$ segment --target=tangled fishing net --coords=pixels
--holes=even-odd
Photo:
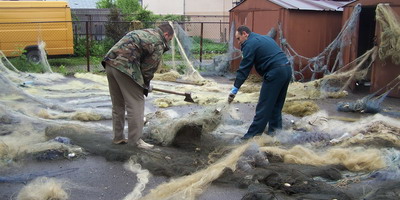
[[[293,116],[302,117],[313,114],[320,110],[319,106],[314,102],[310,101],[296,101],[290,102],[292,101],[289,101],[285,102],[282,112],[293,115]]]
[[[380,36],[381,36],[378,50],[376,50],[381,60],[383,60],[389,57],[391,58],[393,63],[400,64],[400,53],[399,51],[400,47],[399,43],[400,33],[400,27],[399,23],[398,18],[393,11],[389,5],[378,4],[376,11],[376,18],[379,23],[381,28]],[[400,85],[400,75],[394,79],[390,81],[387,85],[381,88],[377,91],[358,100],[354,102],[342,102],[338,103],[337,108],[339,111],[348,112],[354,112],[377,113],[382,111],[381,104],[389,93]],[[362,70],[362,76],[366,75],[367,71],[366,71],[375,59],[376,55],[374,55],[372,60],[370,64],[366,69]],[[382,94],[377,96],[378,92],[382,92]],[[353,74],[352,79],[347,80],[349,81],[353,80],[354,75]],[[358,80],[360,79],[354,78],[354,79]],[[358,68],[357,66],[354,70]]]
[[[241,57],[241,51],[237,49],[233,46],[234,32],[234,26],[231,26],[232,30],[230,31],[230,35],[228,44],[227,51],[220,55],[216,56],[212,59],[211,63],[202,63],[197,60],[194,56],[192,52],[194,45],[195,41],[185,32],[180,24],[174,22],[173,26],[175,31],[174,38],[171,42],[172,66],[173,71],[178,71],[177,66],[182,65],[184,66],[184,74],[180,78],[189,82],[203,84],[201,83],[207,82],[201,74],[206,75],[226,75],[229,73],[229,69],[231,61]],[[178,51],[183,60],[177,62],[175,51],[178,47]]]
[[[168,146],[175,142],[175,145],[179,145],[177,140],[184,143],[196,142],[200,142],[202,135],[209,133],[215,129],[221,122],[221,110],[214,108],[209,108],[202,111],[196,113],[192,113],[190,116],[179,119],[172,120],[167,117],[163,119],[162,117],[155,120],[150,118],[148,119],[152,121],[149,125],[148,131],[149,129],[148,137],[155,140],[158,143],[165,146]],[[185,137],[180,139],[179,137]]]
[[[396,64],[400,64],[400,26],[399,22],[398,17],[389,5],[378,4],[376,10],[376,20],[379,22],[381,30],[380,34],[379,57],[383,60],[389,57],[391,58],[392,62]]]
[[[176,179],[162,185],[150,191],[150,193],[142,198],[142,200],[161,199],[187,199],[192,200],[196,199],[209,184],[214,180],[221,176],[225,169],[228,168],[234,171],[236,168],[236,164],[240,157],[250,145],[252,143],[247,143],[242,145],[235,149],[223,158],[208,167],[193,174]],[[262,139],[258,142],[262,143]]]
[[[298,54],[284,37],[281,25],[279,25],[279,38],[281,46],[288,58],[294,70],[294,65],[300,66],[298,71],[294,71],[293,76],[296,81],[290,84],[288,91],[287,99],[292,100],[319,99],[324,98],[340,98],[347,95],[346,89],[354,78],[363,78],[368,70],[364,68],[365,63],[374,58],[376,50],[371,50],[365,53],[364,55],[345,66],[343,64],[343,49],[351,44],[352,36],[355,32],[361,10],[361,5],[358,4],[338,35],[320,54],[312,58],[309,58]],[[305,72],[310,71],[312,72],[311,80],[306,82]],[[316,80],[318,74],[322,73],[324,77]],[[332,63],[332,59],[335,55],[335,59]]]
[[[63,181],[52,178],[43,177],[39,177],[31,182],[21,190],[17,197],[18,200],[39,200],[50,199],[65,200],[69,199],[68,193],[64,190],[68,189]]]
[[[397,17],[389,6],[379,4],[376,9],[376,18],[381,26],[381,40],[379,46],[375,46],[348,64],[343,65],[343,49],[351,44],[352,36],[355,32],[362,6],[358,3],[355,7],[350,17],[334,41],[321,53],[317,56],[312,58],[307,58],[298,54],[290,45],[283,36],[282,30],[280,30],[280,37],[282,48],[293,65],[296,63],[303,67],[302,61],[306,61],[306,65],[298,71],[294,72],[294,77],[301,77],[300,81],[304,80],[304,72],[309,69],[312,73],[311,81],[303,83],[293,83],[289,86],[287,100],[297,100],[327,98],[339,98],[347,96],[347,88],[353,83],[357,81],[364,80],[378,56],[381,60],[391,56],[393,63],[399,63],[398,41],[400,28]],[[399,76],[390,81],[387,85],[376,92],[354,102],[342,102],[338,103],[337,107],[338,111],[349,112],[377,113],[382,111],[381,105],[383,101],[392,90],[398,87],[400,83]],[[323,73],[325,77],[315,80],[317,73]],[[330,63],[331,57],[336,54],[336,58],[334,62]],[[381,91],[382,95],[375,96]]]
[[[59,140],[55,140],[55,138],[61,139],[57,135],[49,138],[44,133],[45,127],[63,124],[68,127],[78,124],[82,121],[91,122],[101,120],[111,119],[111,114],[108,109],[100,108],[106,105],[110,105],[108,93],[103,90],[108,90],[106,84],[104,87],[87,79],[82,82],[75,80],[68,82],[68,78],[56,73],[44,73],[44,74],[20,72],[6,58],[2,56],[0,64],[0,84],[1,82],[0,107],[1,112],[0,119],[1,128],[0,131],[0,166],[9,166],[22,159],[28,158],[32,158],[43,161],[49,160],[77,158],[86,155],[86,151],[79,146],[74,145],[73,142],[64,142],[69,140],[68,138]],[[112,130],[98,125],[96,126],[104,130]]]
[[[351,39],[353,35],[359,20],[359,16],[361,11],[361,5],[357,4],[354,9],[353,12],[334,41],[333,41],[318,55],[312,58],[308,58],[303,56],[299,54],[295,51],[284,37],[282,30],[280,25],[279,27],[280,39],[280,43],[292,66],[297,62],[299,66],[303,66],[303,60],[306,60],[306,65],[297,71],[294,72],[294,76],[300,76],[300,81],[304,81],[304,77],[303,73],[307,70],[311,70],[312,74],[311,80],[315,80],[317,73],[329,74],[332,73],[343,66],[343,48],[351,44]],[[330,63],[333,55],[334,57],[336,53],[336,57],[334,63]]]
[[[381,109],[381,104],[384,100],[391,90],[390,90],[379,96],[376,96],[377,92],[373,93],[362,98],[354,102],[339,102],[337,105],[337,109],[338,111],[347,112],[354,112],[369,113],[373,113],[373,114],[381,112],[382,108]]]

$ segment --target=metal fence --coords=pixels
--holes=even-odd
[[[88,21],[71,21],[69,22],[40,22],[24,23],[22,26],[21,23],[0,23],[0,51],[6,48],[18,51],[24,50],[28,51],[27,47],[31,47],[37,45],[39,40],[46,43],[45,51],[50,52],[48,48],[61,49],[71,38],[73,41],[73,47],[74,51],[73,56],[78,57],[85,57],[87,62],[83,65],[87,65],[87,70],[90,71],[91,66],[99,65],[98,59],[90,59],[94,57],[101,58],[115,42],[128,32],[137,29],[156,27],[160,23],[150,22],[139,23],[131,22]],[[189,37],[198,37],[202,41],[206,39],[217,44],[226,44],[229,40],[229,23],[225,22],[186,22],[179,22],[179,24]],[[196,56],[201,62],[203,53],[207,53],[206,49],[197,52],[200,56]],[[72,35],[67,31],[68,29],[72,29]],[[10,53],[10,57],[18,55]],[[52,54],[57,56],[57,53]],[[98,44],[105,43],[101,45]]]
[[[108,36],[114,37],[114,36],[107,34],[107,28],[111,29],[115,29],[115,31],[126,33],[132,30],[144,28],[151,28],[155,27],[160,23],[150,22],[145,22],[141,24],[136,24],[132,22],[118,22],[96,21],[74,21],[73,23],[74,33],[75,37],[89,36],[91,40],[103,40]],[[212,40],[216,42],[227,42],[229,39],[229,22],[177,22],[180,24],[184,31],[186,31],[189,36],[196,36],[201,37]]]
[[[219,22],[183,22],[185,23],[180,23],[180,24],[186,32],[187,32],[189,36],[198,36],[203,38],[212,40],[215,42],[219,42],[226,43],[229,39],[229,23]]]

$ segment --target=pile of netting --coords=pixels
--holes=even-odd
[[[221,124],[221,111],[216,108],[212,111],[210,111],[209,108],[202,111],[193,113],[190,117],[172,120],[166,116],[163,120],[163,115],[159,112],[154,114],[153,118],[154,117],[158,117],[158,120],[154,120],[151,124],[148,125],[149,137],[153,139],[156,143],[164,146],[168,146],[172,145],[178,146],[182,148],[186,148],[185,144],[197,143],[201,143],[202,136],[203,136],[212,131]],[[149,120],[153,117],[148,116]]]
[[[285,199],[353,199],[359,196],[370,200],[382,195],[386,199],[395,199],[391,194],[399,192],[398,184],[400,153],[399,133],[400,123],[396,120],[378,115],[352,123],[347,123],[330,118],[326,113],[318,113],[295,121],[292,126],[279,133],[274,137],[265,136],[241,144],[235,139],[242,134],[248,125],[239,118],[225,115],[229,112],[229,107],[218,109],[210,108],[183,116],[172,114],[154,113],[154,117],[148,115],[148,132],[145,131],[146,140],[154,143],[159,150],[144,151],[126,146],[111,145],[110,130],[96,125],[60,122],[56,123],[52,120],[43,120],[3,107],[2,123],[7,123],[15,127],[22,122],[32,124],[31,128],[38,131],[36,137],[44,133],[47,138],[61,137],[70,138],[73,143],[93,154],[103,156],[110,160],[128,161],[124,166],[130,171],[137,174],[138,181],[131,193],[126,196],[126,200],[141,199],[196,199],[204,193],[210,184],[217,184],[241,188],[245,191],[242,199],[265,198],[279,197]],[[170,181],[160,185],[146,193],[143,192],[151,174],[172,177]],[[25,189],[21,190],[20,197],[27,195],[26,191],[37,181],[32,181]],[[12,177],[8,177],[8,181],[19,181]],[[62,191],[52,196],[66,194]],[[374,188],[366,187],[373,184]],[[48,194],[44,190],[41,194]],[[61,189],[65,186],[56,186]]]
[[[391,58],[392,62],[396,64],[400,64],[400,28],[399,19],[397,15],[393,12],[392,8],[388,5],[378,4],[376,11],[376,20],[379,22],[381,30],[380,36],[379,55],[382,60],[387,58]]]
[[[235,143],[233,137],[224,138],[225,143],[219,143],[225,148],[214,148],[213,152],[203,150],[198,142],[198,148],[185,149],[196,153],[195,159],[189,162],[181,151],[175,155],[167,153],[175,148],[164,148],[162,153],[168,157],[154,155],[151,159],[142,156],[134,158],[134,162],[139,163],[153,173],[177,177],[151,190],[147,195],[132,199],[196,199],[203,195],[209,185],[214,184],[226,186],[234,186],[248,190],[243,195],[242,199],[268,199],[272,198],[291,199],[354,199],[360,197],[364,199],[374,199],[381,196],[387,199],[396,199],[400,191],[397,178],[400,174],[399,168],[400,164],[400,143],[398,142],[400,126],[398,120],[378,115],[350,123],[330,118],[325,112],[320,112],[313,115],[297,120],[292,127],[278,133],[275,137],[263,136],[241,144]],[[220,126],[207,134],[214,135],[214,140],[218,140],[219,136],[227,133],[226,128]],[[200,167],[195,171],[189,172],[194,161]],[[207,151],[208,157],[200,156],[202,151]],[[149,121],[154,122],[160,121],[155,118]],[[163,124],[172,124],[164,120]],[[159,163],[164,161],[165,167]],[[192,135],[186,129],[187,135]],[[221,125],[227,122],[223,120]],[[236,123],[234,127],[239,127]],[[393,184],[397,186],[389,186]]]
[[[377,55],[377,47],[375,47],[365,53],[342,68],[330,74],[326,75],[322,78],[313,81],[303,82],[295,82],[291,83],[288,89],[288,93],[287,100],[317,99],[330,98],[340,98],[348,95],[348,92],[346,90],[353,81],[358,80],[362,80],[367,74],[370,67],[372,66],[373,62],[370,62],[366,68],[365,65],[369,60],[375,60]]]
[[[392,90],[396,88],[400,85],[400,75],[386,85],[391,86],[388,90],[380,95],[377,94],[383,89],[387,89],[385,88],[381,88],[381,89],[358,100],[354,102],[339,102],[337,105],[337,109],[338,111],[347,112],[354,112],[369,113],[373,113],[373,114],[381,112],[382,110],[381,104]],[[397,113],[392,113],[395,114]]]
[[[86,124],[83,122],[91,122],[95,123],[102,120],[111,120],[111,104],[107,84],[102,85],[96,82],[90,81],[90,74],[85,75],[86,79],[71,77],[64,77],[63,75],[55,73],[28,73],[19,71],[10,63],[6,57],[1,57],[0,61],[0,81],[1,85],[0,90],[0,122],[1,126],[0,133],[0,166],[12,165],[16,162],[28,158],[33,158],[37,160],[52,160],[85,156],[88,149],[81,148],[79,141],[96,141],[95,136],[89,139],[85,138],[93,135],[82,134],[73,141],[69,138],[58,135],[45,135],[46,129],[51,132],[48,128],[54,126],[60,126],[65,128],[62,130],[77,130],[78,134],[86,130],[104,132],[109,134],[101,137],[97,141],[101,140],[105,143],[109,143],[110,139],[111,127],[104,126],[100,124]],[[75,75],[79,78],[79,73]]]

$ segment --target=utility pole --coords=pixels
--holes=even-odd
[[[186,7],[186,0],[183,0],[183,14],[185,17],[186,13],[186,9],[185,11]]]

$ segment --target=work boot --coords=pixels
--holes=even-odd
[[[244,136],[240,138],[240,140],[245,141],[249,140],[250,139],[254,137],[252,136]]]
[[[137,147],[140,148],[146,149],[150,149],[154,147],[154,145],[144,142],[142,139],[139,139],[137,143]]]

